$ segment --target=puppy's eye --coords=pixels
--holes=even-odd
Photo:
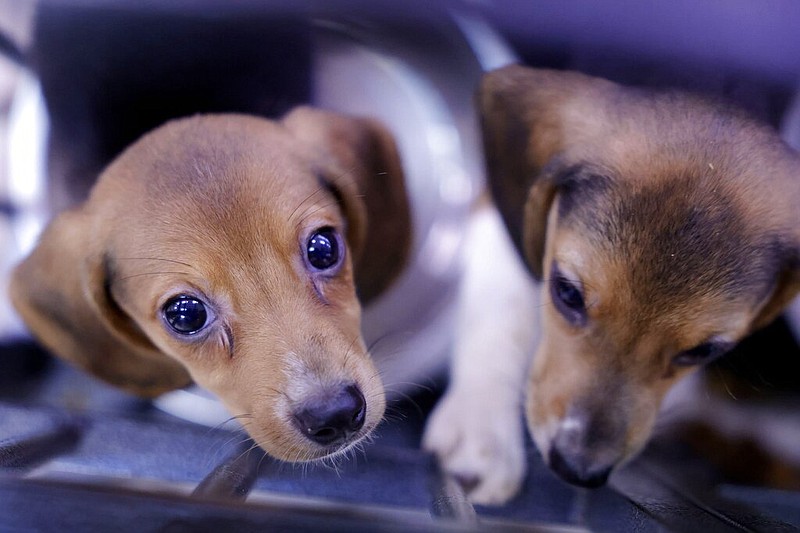
[[[583,325],[586,320],[586,313],[584,297],[580,289],[571,281],[562,275],[556,264],[554,264],[551,270],[552,278],[550,284],[550,288],[551,298],[556,308],[568,321],[574,325]]]
[[[334,267],[339,263],[340,257],[340,248],[338,239],[335,231],[331,228],[322,228],[311,235],[306,244],[306,253],[309,265],[318,270],[328,270]]]
[[[571,310],[582,311],[585,306],[583,297],[578,288],[565,278],[559,277],[554,282],[554,291],[557,298],[560,302]]]
[[[209,322],[209,314],[204,303],[195,297],[187,295],[179,295],[167,301],[162,310],[164,318],[166,322],[172,330],[181,335],[193,335],[201,331]]]
[[[691,349],[682,352],[673,358],[673,363],[678,366],[692,366],[707,363],[725,354],[731,348],[731,344],[726,342],[705,342]]]

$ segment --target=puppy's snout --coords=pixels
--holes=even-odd
[[[607,466],[595,467],[588,465],[582,457],[568,456],[564,455],[560,449],[554,446],[550,450],[548,461],[551,469],[567,482],[579,486],[589,488],[596,488],[605,485],[613,466]]]
[[[363,427],[366,416],[366,401],[360,389],[355,385],[349,385],[330,395],[321,395],[305,402],[302,408],[293,415],[295,423],[302,433],[309,439],[318,444],[327,446],[336,445],[344,442]]]
[[[605,484],[619,456],[619,428],[608,417],[594,416],[580,410],[571,410],[570,414],[561,421],[548,453],[548,462],[551,469],[567,482],[583,487],[595,488]]]

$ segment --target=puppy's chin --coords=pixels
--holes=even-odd
[[[650,437],[657,411],[648,409],[639,409],[634,420],[628,420],[614,438],[614,432],[596,429],[603,422],[587,417],[581,416],[571,409],[562,417],[551,415],[540,415],[545,411],[534,401],[528,401],[526,412],[528,427],[533,440],[544,461],[551,470],[563,480],[573,485],[588,488],[596,488],[604,485],[612,473],[634,458],[641,452]]]
[[[280,461],[295,463],[305,463],[337,458],[355,450],[368,439],[374,427],[370,427],[350,437],[346,441],[330,446],[319,445],[309,442],[301,435],[285,436],[279,443],[272,440],[264,440],[258,437],[258,432],[250,433],[256,444],[268,455]]]
[[[569,431],[574,423],[568,419],[551,418],[545,424],[534,420],[529,416],[528,421],[529,430],[536,446],[544,461],[552,472],[568,483],[585,488],[596,488],[605,484],[610,474],[625,458],[612,449],[597,450],[579,446],[569,442],[569,438],[565,436],[565,431]]]

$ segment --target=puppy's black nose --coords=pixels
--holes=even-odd
[[[612,470],[612,466],[595,467],[573,458],[569,458],[562,454],[560,450],[555,446],[550,449],[549,456],[549,467],[564,480],[571,484],[587,488],[597,488],[605,484]]]
[[[348,437],[362,428],[365,420],[366,410],[366,403],[363,395],[357,386],[349,385],[332,395],[323,395],[306,402],[301,410],[294,414],[295,424],[307,438],[321,445],[334,445],[345,441]]]

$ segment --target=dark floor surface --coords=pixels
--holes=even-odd
[[[25,343],[5,346],[0,354],[3,370],[0,389],[0,531],[110,530],[125,531],[287,530],[382,531],[497,529],[623,531],[800,531],[800,492],[759,488],[726,482],[716,469],[673,440],[657,439],[636,462],[612,476],[610,486],[595,490],[576,489],[557,479],[542,463],[535,449],[529,448],[530,471],[522,493],[505,507],[471,507],[438,474],[432,459],[418,450],[423,422],[438,393],[430,392],[391,406],[389,416],[365,450],[332,466],[293,466],[268,459],[256,450],[245,452],[249,444],[240,430],[201,427],[175,418],[46,357],[34,347]],[[757,338],[743,349],[756,350],[765,341]],[[786,332],[773,331],[765,339],[774,339]]]

